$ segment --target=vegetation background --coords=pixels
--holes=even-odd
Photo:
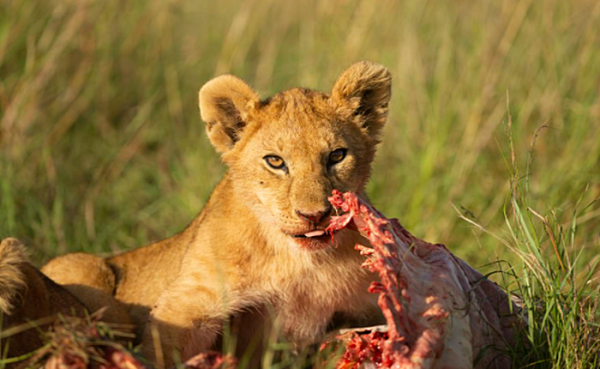
[[[453,252],[479,268],[502,259],[524,267],[514,272],[527,275],[528,257],[537,251],[547,272],[568,270],[553,293],[564,293],[564,277],[574,281],[571,290],[589,296],[598,286],[594,275],[578,278],[592,269],[600,247],[600,170],[600,2],[594,0],[412,1],[304,0],[298,1],[252,0],[241,1],[113,0],[0,0],[0,237],[14,236],[26,242],[37,264],[64,252],[79,251],[107,254],[140,246],[182,230],[200,210],[225,170],[205,137],[197,106],[197,90],[212,77],[226,72],[242,77],[265,97],[285,88],[303,86],[327,91],[343,69],[359,59],[386,64],[394,78],[390,116],[368,191],[375,205],[389,216],[398,217],[405,227],[419,237],[448,245]],[[585,316],[594,321],[595,311]]]

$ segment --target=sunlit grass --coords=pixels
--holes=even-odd
[[[600,319],[598,283],[598,264],[600,260],[596,252],[580,247],[580,219],[588,215],[600,199],[596,198],[588,203],[583,202],[589,187],[582,191],[582,196],[574,205],[568,221],[558,220],[556,208],[534,209],[529,199],[529,166],[521,168],[517,164],[518,153],[514,151],[512,139],[512,120],[509,114],[507,124],[509,154],[506,158],[511,175],[504,210],[506,234],[493,234],[475,221],[464,216],[463,219],[495,238],[515,256],[514,263],[501,263],[495,267],[501,272],[497,275],[505,289],[518,298],[525,310],[526,325],[521,333],[520,343],[511,350],[515,367],[538,368],[597,368],[600,363]],[[526,171],[525,175],[521,176],[522,169]]]

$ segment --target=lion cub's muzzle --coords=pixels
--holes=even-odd
[[[291,236],[295,243],[304,249],[311,250],[320,250],[330,247],[334,245],[333,235],[326,231],[330,219],[330,215],[332,210],[331,206],[328,206],[322,210],[314,211],[296,210],[297,217],[302,221],[303,225],[293,230],[284,231],[287,235]]]
[[[329,204],[324,210],[310,211],[300,210],[296,210],[296,213],[300,219],[311,224],[316,225],[320,223],[326,217],[330,215],[332,208]]]

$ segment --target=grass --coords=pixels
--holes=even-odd
[[[524,367],[547,368],[597,368],[600,364],[600,332],[598,304],[600,300],[597,288],[597,282],[593,277],[598,265],[598,257],[582,267],[578,259],[585,254],[572,245],[573,239],[576,234],[576,219],[572,224],[562,227],[552,213],[543,216],[528,207],[521,197],[511,200],[510,208],[513,213],[514,221],[508,223],[515,247],[511,248],[522,261],[515,271],[519,277],[514,280],[516,287],[513,291],[523,297],[524,303],[528,310],[528,329],[523,333],[525,346],[516,351],[515,361]],[[543,235],[539,234],[541,227]]]
[[[285,2],[270,0],[191,2],[173,0],[87,1],[0,1],[0,237],[13,236],[27,242],[38,264],[58,254],[76,250],[105,254],[142,245],[180,231],[199,212],[224,170],[204,135],[197,108],[197,89],[214,75],[227,72],[241,76],[265,96],[296,85],[328,90],[341,70],[356,60],[367,59],[387,65],[394,77],[391,113],[369,188],[374,204],[387,215],[398,217],[407,229],[426,240],[447,244],[453,252],[477,267],[508,261],[529,302],[540,301],[543,318],[527,337],[534,343],[531,360],[560,367],[582,342],[598,323],[595,305],[598,276],[589,273],[600,243],[600,173],[600,3],[594,0],[455,1],[451,2],[338,0]],[[505,134],[510,111],[511,139]],[[591,359],[579,357],[581,367]]]
[[[597,368],[600,364],[600,297],[597,278],[599,257],[576,244],[579,237],[579,216],[597,204],[599,197],[588,203],[582,203],[583,195],[575,205],[569,222],[561,223],[555,210],[551,209],[542,214],[530,206],[528,181],[521,179],[512,140],[512,118],[508,115],[507,130],[510,154],[507,159],[512,173],[510,189],[504,209],[507,233],[507,237],[492,234],[481,225],[464,216],[464,220],[493,236],[519,260],[513,265],[501,265],[498,269],[502,285],[514,296],[519,297],[525,310],[526,327],[521,333],[520,345],[511,349],[515,367],[524,368]]]

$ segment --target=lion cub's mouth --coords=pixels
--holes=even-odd
[[[289,234],[300,247],[307,250],[311,251],[322,250],[330,247],[334,247],[335,244],[334,239],[334,231],[333,233],[324,229],[316,229],[311,231],[303,233],[295,234]]]
[[[321,237],[327,235],[329,235],[325,230],[321,229],[318,229],[311,231],[304,234],[295,235],[292,237],[299,238],[316,238]]]

